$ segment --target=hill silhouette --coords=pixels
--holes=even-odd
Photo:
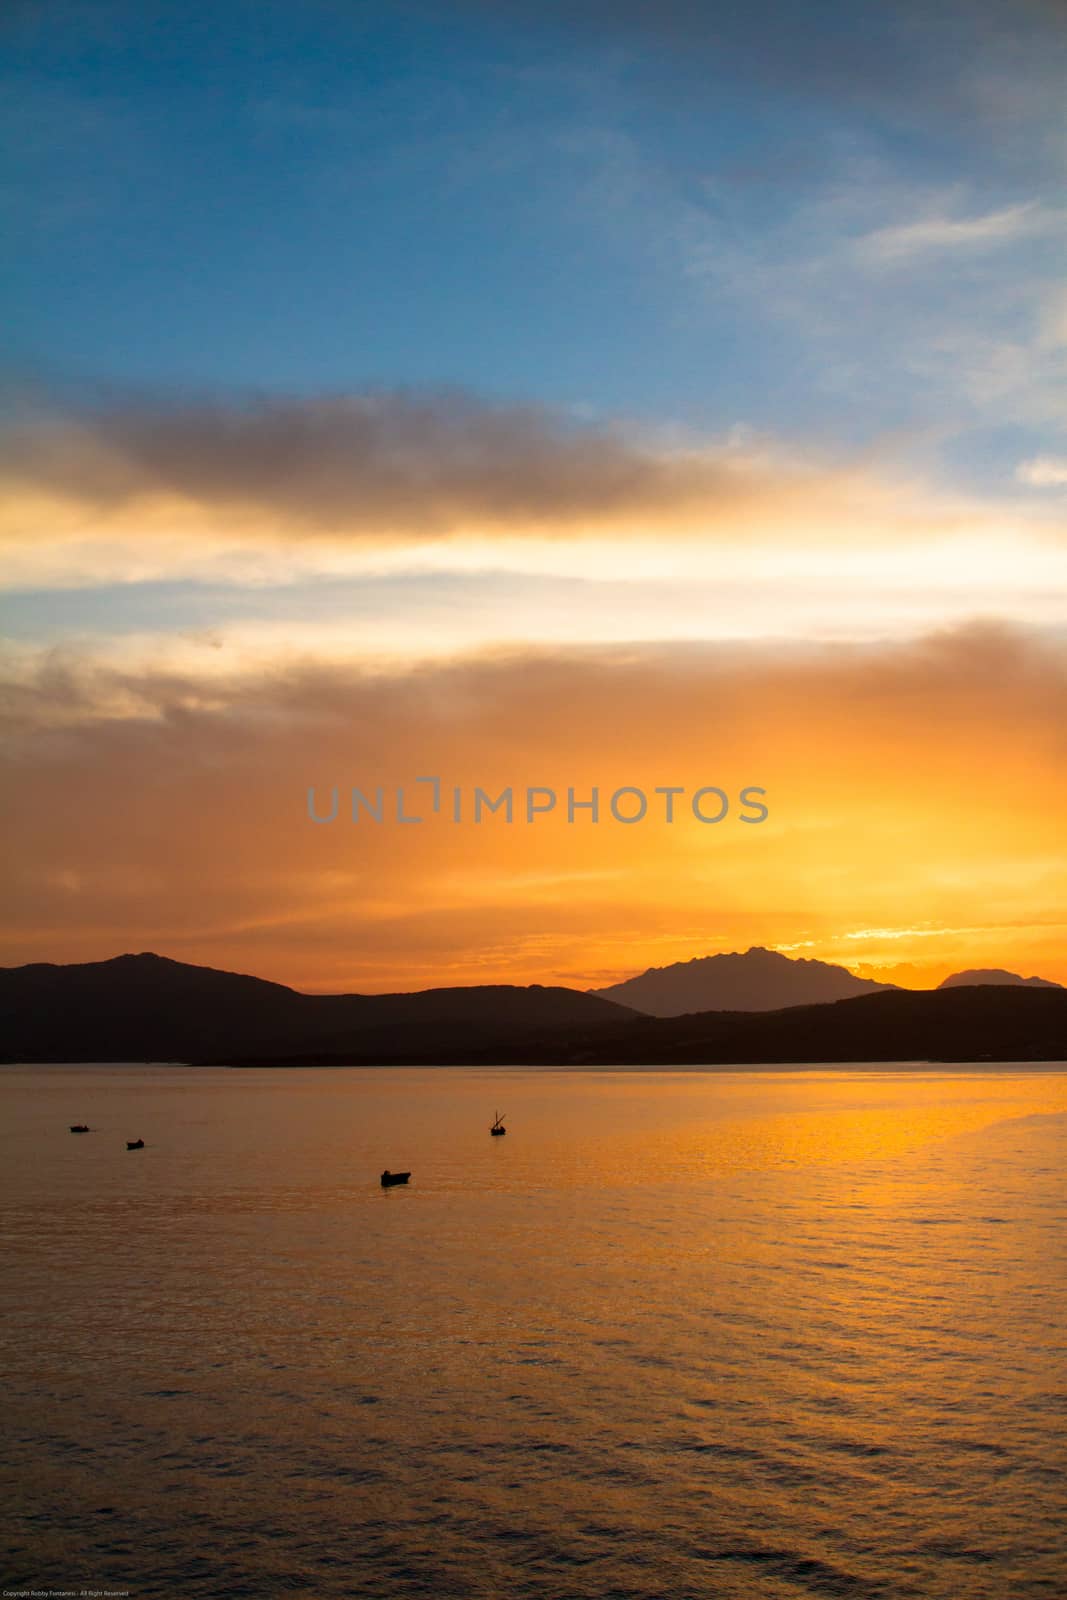
[[[888,991],[837,1002],[765,1012],[707,1012],[672,1018],[632,1016],[616,1024],[557,1030],[551,1037],[530,1035],[494,1045],[491,1050],[438,1048],[431,1056],[390,1056],[395,1064],[469,1064],[572,1066],[726,1066],[898,1062],[1026,1062],[1067,1060],[1067,989],[998,985],[927,991]],[[370,1057],[351,1057],[350,1064],[372,1064]]]
[[[519,1035],[623,1020],[624,1007],[563,987],[479,986],[382,995],[309,995],[263,979],[186,964],[145,952],[100,962],[63,966],[44,963],[0,970],[0,1059],[8,1061],[192,1060],[290,1052],[427,1052],[453,1044],[478,1048]]]
[[[927,992],[888,989],[843,1000],[767,1011],[716,1010],[663,1018],[639,1014],[601,997],[563,988],[503,986],[434,989],[411,994],[314,996],[267,981],[142,954],[74,966],[39,964],[0,971],[0,1059],[7,1061],[169,1061],[263,1066],[337,1064],[724,1065],[901,1061],[1034,1061],[1067,1059],[1067,988],[1044,984],[951,985]]]
[[[823,1003],[884,991],[896,987],[860,978],[843,967],[807,958],[792,958],[757,945],[742,953],[727,953],[675,963],[662,968],[651,968],[634,978],[590,992],[653,1016],[666,1017],[708,1010],[769,1011],[797,1005]]]

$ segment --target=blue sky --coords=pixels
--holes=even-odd
[[[888,8],[753,6],[740,18],[719,5],[626,6],[237,4],[187,7],[106,0],[100,5],[18,5],[5,30],[8,365],[14,381],[66,394],[104,385],[314,394],[377,385],[458,385],[478,393],[681,431],[746,427],[836,450],[875,449],[1007,493],[1019,460],[1063,452],[1063,418],[1053,396],[1064,375],[1064,176],[1058,98],[1064,79],[1063,32],[1041,6],[1015,8],[1010,34],[994,7]]]

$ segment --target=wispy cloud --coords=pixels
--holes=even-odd
[[[857,255],[864,262],[878,266],[907,265],[926,255],[990,250],[1063,225],[1063,217],[1032,201],[975,216],[961,217],[934,215],[877,229],[861,237],[856,244]]]
[[[1020,482],[1036,488],[1053,488],[1067,485],[1067,458],[1037,457],[1020,463],[1016,470],[1016,476]]]
[[[804,387],[813,416],[831,417],[835,428],[908,430],[917,453],[937,456],[951,440],[953,476],[965,468],[972,481],[990,478],[989,436],[1008,428],[1029,430],[1034,455],[1043,450],[1050,430],[1063,428],[1063,383],[1067,375],[1062,263],[1067,241],[1067,211],[1048,195],[994,208],[981,208],[982,184],[944,186],[905,169],[861,142],[845,152],[832,180],[796,193],[769,227],[762,216],[748,222],[743,205],[724,182],[715,186],[706,210],[690,205],[678,232],[688,283],[705,289],[710,317],[729,299],[743,318],[756,312],[779,332],[784,384],[797,403]],[[845,424],[840,407],[851,404],[854,421]]]

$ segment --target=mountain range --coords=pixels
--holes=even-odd
[[[563,987],[480,986],[383,995],[308,995],[266,980],[181,963],[149,953],[78,965],[37,964],[0,970],[0,1060],[8,1062],[151,1061],[259,1065],[393,1063],[668,1064],[906,1060],[1058,1060],[1067,1057],[1067,989],[1046,980],[1019,978],[1003,971],[960,973],[933,991],[909,991],[858,979],[844,969],[758,949],[652,971],[611,989],[589,994]],[[707,993],[730,996],[727,1003],[653,1015],[641,981],[652,980],[652,1002],[664,1006],[674,974],[679,998],[692,996],[694,968]],[[804,996],[804,1004],[773,1004],[784,993]],[[646,999],[643,1007],[610,997],[625,993]]]
[[[896,989],[900,987],[858,977],[846,968],[812,959],[788,957],[779,952],[756,946],[743,953],[725,953],[650,969],[632,979],[590,992],[648,1015],[667,1017],[712,1010],[770,1011],[798,1005],[827,1003]],[[1041,977],[1024,978],[1002,969],[974,969],[951,975],[938,987],[944,988],[986,985],[1024,985],[1034,987],[1061,987]]]

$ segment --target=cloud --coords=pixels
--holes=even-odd
[[[42,651],[73,638],[113,665],[153,661],[214,676],[274,659],[417,659],[520,641],[554,644],[753,637],[888,638],[983,615],[1054,625],[1067,605],[1058,548],[1067,530],[1054,502],[981,503],[894,473],[870,457],[849,463],[802,455],[741,428],[716,439],[581,422],[543,410],[495,407],[465,395],[386,395],[169,405],[159,400],[67,414],[17,412],[0,435],[0,531],[9,653],[27,665]]]
[[[1067,486],[1067,458],[1037,457],[1020,463],[1016,470],[1016,476],[1019,481],[1032,487],[1043,488]]]
[[[792,162],[797,149],[818,164],[842,148],[873,139],[907,161],[921,148],[921,161],[945,175],[972,174],[998,194],[1016,192],[1021,174],[1063,184],[1062,98],[1067,62],[1067,30],[1060,0],[1023,0],[1007,9],[996,0],[892,0],[884,5],[860,7],[833,0],[798,6],[787,0],[757,0],[744,6],[713,0],[513,0],[462,0],[462,5],[501,29],[512,24],[566,49],[569,60],[587,53],[625,80],[626,94],[652,94],[676,112],[680,105],[727,106],[739,91],[770,136],[766,159],[757,162],[765,172]],[[788,108],[795,132],[782,131],[770,109]]]
[[[334,667],[436,660],[522,643],[553,648],[776,638],[844,641],[897,639],[983,615],[1053,629],[1067,616],[1067,574],[1058,548],[1031,549],[1021,563],[1018,540],[992,544],[962,536],[954,541],[840,549],[778,548],[772,559],[757,551],[659,540],[654,549],[627,550],[599,543],[517,547],[510,570],[499,550],[486,549],[487,570],[317,575],[312,579],[252,587],[220,582],[143,582],[7,594],[0,606],[1,660],[24,677],[41,661],[76,644],[82,658],[126,674],[164,670],[212,681],[259,674],[268,665],[329,664]],[[556,571],[536,571],[537,561],[555,562]]]
[[[856,244],[857,254],[868,263],[881,266],[907,264],[924,255],[991,249],[1043,231],[1062,226],[1063,218],[1046,210],[1036,202],[1028,202],[978,216],[958,218],[938,215],[878,229],[861,237]]]
[[[13,421],[0,436],[0,476],[15,492],[45,491],[102,511],[170,502],[224,513],[271,512],[284,517],[291,531],[327,529],[369,539],[405,535],[442,536],[474,523],[506,529],[565,527],[579,522],[744,509],[770,494],[799,496],[809,485],[810,471],[781,464],[771,471],[758,457],[727,445],[686,451],[656,449],[617,429],[585,425],[542,409],[488,405],[460,392],[428,395],[383,392],[303,401],[289,399],[173,405],[147,399],[126,408]]]
[[[623,972],[725,946],[812,941],[815,955],[859,929],[852,960],[944,960],[1063,973],[1052,932],[1067,886],[1061,842],[1067,766],[1062,730],[1067,691],[1067,655],[1062,642],[986,627],[883,648],[776,650],[755,645],[514,652],[393,671],[311,666],[217,679],[99,669],[69,652],[8,687],[3,710],[5,927],[0,960],[89,958],[142,947],[321,986],[381,988],[450,981],[551,981],[556,974]],[[418,826],[313,826],[306,817],[306,787],[398,785],[430,772],[450,787],[545,785],[608,794],[621,785],[765,785],[773,810],[765,828],[570,826],[557,816],[536,827],[453,825],[447,812]],[[913,942],[893,930],[921,929]]]
[[[849,405],[858,427],[909,430],[916,452],[951,441],[951,472],[986,477],[991,437],[1007,427],[1028,429],[1041,449],[1044,431],[1062,423],[1064,366],[1062,264],[1067,218],[1062,204],[1027,197],[1008,207],[982,207],[989,184],[980,180],[946,186],[925,170],[914,172],[858,143],[849,147],[830,183],[793,195],[769,225],[760,216],[753,223],[727,184],[714,189],[714,206],[688,208],[683,245],[690,281],[706,290],[709,317],[728,298],[743,317],[760,319],[780,332],[778,353],[793,403],[809,405],[813,419],[828,414],[836,431],[851,428],[843,409]]]
[[[1063,13],[1056,0],[1022,0],[1008,18],[994,0],[944,0],[934,9],[922,0],[900,0],[864,11],[830,0],[800,9],[788,0],[754,0],[742,8],[723,0],[663,0],[653,7],[640,0],[497,0],[465,0],[464,8],[530,27],[565,26],[570,39],[638,49],[645,60],[661,53],[669,58],[676,91],[684,87],[687,66],[695,87],[706,84],[708,70],[738,72],[782,90],[822,100],[827,94],[894,119],[912,121],[918,116],[945,118],[975,109],[978,87],[1002,70],[1026,71],[1032,84],[1031,109],[1038,87],[1052,81],[1063,58]],[[988,90],[982,100],[988,114],[1008,110]]]
[[[465,395],[393,393],[311,399],[215,400],[175,407],[157,399],[62,414],[15,408],[0,434],[0,544],[5,550],[4,588],[24,591],[181,581],[262,587],[334,579],[366,581],[447,572],[479,577],[494,572],[594,581],[808,582],[830,599],[840,588],[877,580],[894,589],[909,581],[894,548],[1004,541],[1002,513],[888,473],[870,461],[846,463],[774,444],[740,428],[716,438],[647,433],[619,424],[590,424],[543,409],[494,406]],[[1019,547],[1019,521],[1033,510],[1008,516],[1014,561]],[[955,570],[980,573],[989,567],[988,552]],[[882,562],[857,554],[881,548]]]

